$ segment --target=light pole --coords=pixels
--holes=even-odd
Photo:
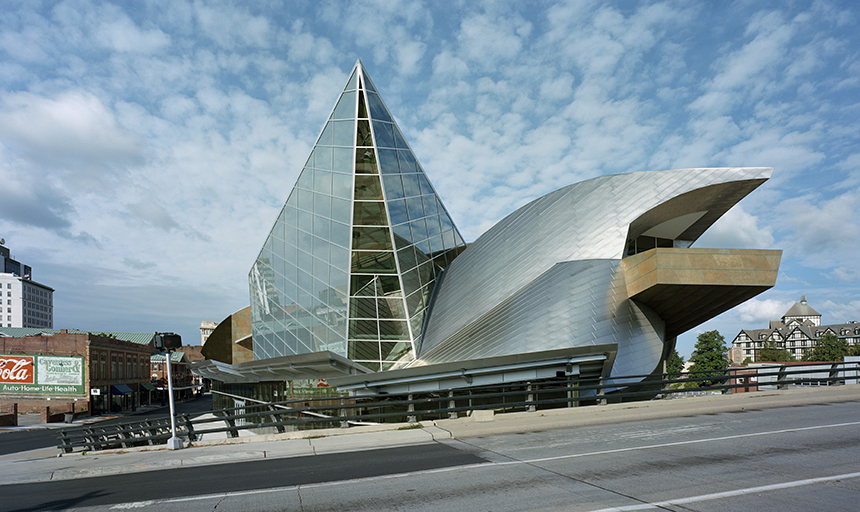
[[[181,346],[181,336],[171,333],[155,333],[155,347],[164,351],[167,368],[168,394],[171,429],[172,437],[168,439],[167,446],[170,450],[182,449],[184,447],[182,439],[176,435],[175,413],[174,404],[173,386],[171,366],[171,354],[172,350]]]

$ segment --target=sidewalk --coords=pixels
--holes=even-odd
[[[165,417],[169,414],[166,406],[154,405],[140,406],[134,411],[124,411],[117,413],[108,413],[97,416],[82,416],[77,418],[71,423],[60,422],[46,423],[41,423],[41,415],[38,413],[18,413],[18,426],[4,426],[0,427],[0,432],[9,431],[40,429],[54,429],[71,428],[106,420],[128,417],[132,420],[134,415],[143,414],[160,409],[165,409]]]
[[[204,439],[183,450],[167,450],[165,445],[62,455],[56,447],[0,456],[0,464],[11,470],[0,473],[0,485],[67,479],[274,458],[304,456],[429,443],[439,440],[534,430],[642,420],[683,415],[704,414],[833,402],[860,401],[860,386],[837,386],[674,399],[517,413],[494,416],[488,412],[480,412],[472,417],[421,422],[421,429],[404,423],[294,432],[233,438]]]

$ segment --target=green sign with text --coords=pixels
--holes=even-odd
[[[84,357],[7,354],[0,354],[0,393],[21,394],[64,395],[85,395]]]

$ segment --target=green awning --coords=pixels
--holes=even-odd
[[[143,388],[143,389],[148,391],[152,391],[156,390],[155,386],[148,382],[144,382],[139,385]]]

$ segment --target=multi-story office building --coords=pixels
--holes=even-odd
[[[2,316],[0,316],[0,327],[39,328],[53,328],[53,289],[43,284],[34,281],[32,268],[17,261],[10,257],[10,250],[6,246],[0,245],[0,294],[2,298]]]
[[[205,345],[206,342],[213,331],[217,328],[218,324],[212,321],[202,321],[199,328],[201,332],[201,345]]]

